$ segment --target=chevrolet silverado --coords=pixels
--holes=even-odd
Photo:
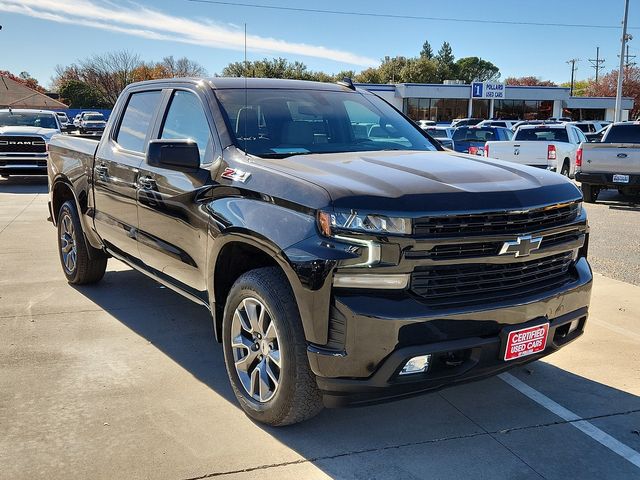
[[[588,225],[579,189],[564,177],[544,170],[444,150],[414,123],[375,94],[355,88],[349,79],[335,84],[286,80],[214,78],[147,81],[130,85],[120,95],[101,140],[58,135],[51,141],[49,171],[51,217],[58,230],[58,248],[63,273],[71,284],[95,283],[103,277],[109,257],[116,258],[210,310],[216,339],[222,343],[227,372],[237,400],[248,416],[270,425],[287,425],[312,417],[324,406],[358,405],[408,396],[484,377],[533,361],[562,348],[584,333],[593,279],[587,259]]]

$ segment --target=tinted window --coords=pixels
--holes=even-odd
[[[199,98],[193,93],[185,91],[176,91],[173,95],[162,129],[160,138],[165,139],[189,139],[194,141],[198,145],[201,161],[212,158],[207,153],[207,148],[212,148],[212,143],[209,125]]]
[[[538,141],[553,142],[553,141],[569,143],[568,134],[566,128],[559,128],[538,127],[534,128],[520,128],[516,133],[514,139],[516,141]]]
[[[151,91],[147,92],[134,93],[130,97],[123,116],[116,139],[117,143],[122,147],[129,150],[144,153],[146,149],[145,141],[150,125],[160,101],[161,95],[161,91]]]
[[[429,128],[430,129],[426,129],[426,132],[435,138],[449,138],[446,130],[441,129]]]
[[[265,157],[284,157],[296,154],[351,152],[389,150],[432,150],[436,149],[414,124],[408,121],[387,103],[372,95],[339,91],[284,89],[230,89],[215,91],[237,146],[254,155]]]
[[[493,129],[489,128],[473,128],[461,127],[456,129],[453,135],[454,142],[483,142],[488,141],[497,140],[496,135]]]
[[[627,124],[625,125],[615,125],[611,126],[609,131],[604,140],[607,143],[640,143],[640,125],[636,124]]]
[[[584,134],[580,129],[576,129],[575,132],[578,138],[578,143],[588,142],[586,141],[588,141]]]

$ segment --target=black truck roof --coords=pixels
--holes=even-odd
[[[205,82],[214,89],[236,89],[240,88],[261,89],[290,89],[340,91],[354,91],[342,84],[301,80],[262,78],[220,77],[182,77],[180,78],[172,78],[153,80],[148,80],[131,84],[136,85],[177,83],[187,83],[192,84],[200,82]]]

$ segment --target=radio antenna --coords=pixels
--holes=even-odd
[[[247,26],[244,22],[244,73],[245,95],[244,118],[244,146],[245,156],[248,156],[247,147],[247,127],[248,105],[248,92],[247,77],[248,73],[247,50]]]

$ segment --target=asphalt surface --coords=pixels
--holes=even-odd
[[[588,214],[591,231],[589,249],[590,261],[594,270],[607,276],[640,286],[640,196],[631,197],[621,195],[615,190],[605,190],[599,196],[598,201],[594,204],[585,204]]]
[[[46,181],[13,179],[0,182],[0,479],[86,479],[143,478],[183,480],[196,478],[361,479],[471,478],[476,479],[640,479],[640,297],[640,287],[596,275],[591,313],[584,336],[558,353],[503,376],[389,404],[354,409],[328,410],[306,423],[277,430],[252,423],[237,406],[225,374],[221,350],[214,341],[208,312],[113,260],[103,281],[96,286],[75,288],[65,283],[57,256],[55,231],[46,221]],[[593,218],[593,236],[601,236],[607,212],[633,219],[638,212],[597,205],[588,207]],[[612,248],[597,245],[594,262]]]

